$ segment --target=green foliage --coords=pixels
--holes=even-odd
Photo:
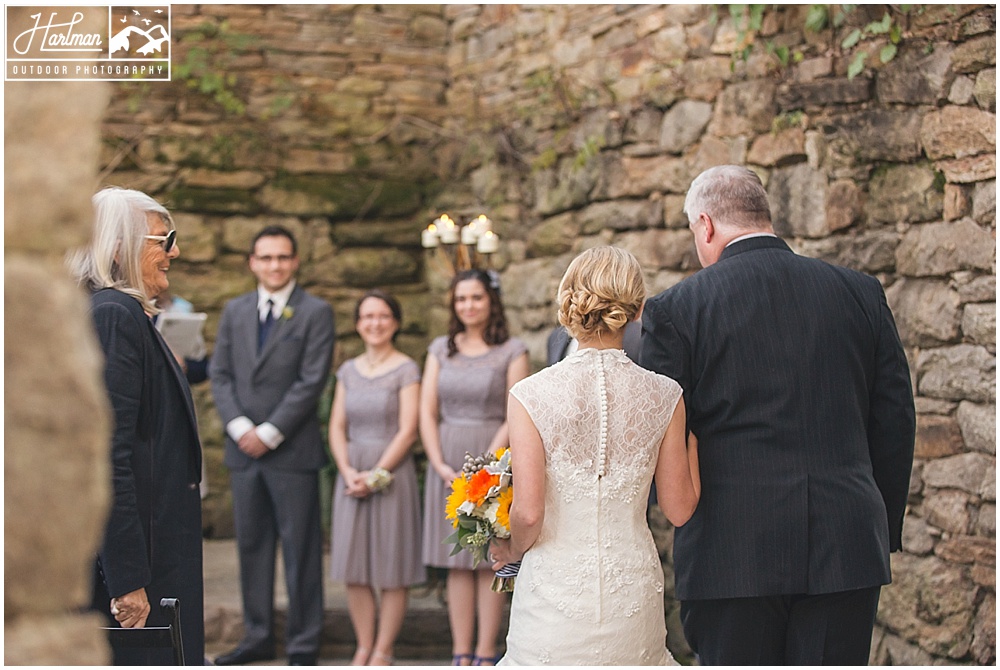
[[[847,51],[854,49],[865,39],[888,37],[889,43],[879,47],[879,61],[884,64],[893,60],[898,53],[898,45],[902,42],[904,31],[900,21],[910,14],[912,5],[887,5],[888,9],[880,19],[852,29],[840,41],[841,49]],[[753,50],[756,34],[762,28],[765,9],[776,6],[750,4],[729,4],[728,10],[738,34],[737,48],[733,55],[734,62],[748,59]],[[807,11],[803,25],[804,30],[815,33],[841,28],[856,11],[858,5],[850,4],[835,6],[821,4],[812,4]],[[800,51],[791,52],[787,46],[778,46],[771,40],[764,40],[764,51],[775,58],[782,67],[787,67],[790,62],[800,62],[804,57]],[[848,77],[852,79],[863,72],[869,53],[862,50],[853,54],[848,70]],[[713,22],[717,20],[718,13],[717,7],[713,7],[711,18]]]
[[[848,68],[848,78],[852,79],[862,72],[864,70],[864,66],[868,56],[867,52],[863,51],[860,51],[855,53],[854,57]]]
[[[143,104],[150,94],[152,90],[150,82],[141,79],[137,81],[131,81],[122,83],[122,87],[129,92],[126,103],[129,114],[135,114],[139,112]],[[136,74],[135,78],[140,77]]]
[[[841,44],[842,48],[849,49],[856,45],[860,41],[862,34],[861,29],[854,29],[844,39]]]
[[[772,134],[776,134],[784,130],[796,127],[800,127],[804,125],[805,121],[805,113],[801,110],[792,110],[778,115],[773,119],[771,130]]]
[[[934,180],[932,184],[932,188],[939,193],[944,193],[946,182],[947,184],[947,179],[944,173],[935,169],[934,174]]]
[[[577,152],[574,158],[573,168],[580,169],[586,166],[592,158],[598,155],[604,143],[602,138],[595,136],[591,136],[586,138],[582,147]]]
[[[872,37],[888,36],[890,42],[879,49],[879,59],[881,63],[886,64],[893,60],[898,53],[898,45],[902,42],[903,28],[890,11],[886,11],[880,20],[871,22],[863,27],[852,29],[841,42],[842,49],[851,49],[856,46],[864,39]],[[867,51],[860,51],[855,53],[848,70],[848,78],[852,79],[863,72],[865,63],[868,57]],[[911,10],[911,5],[900,5],[891,9],[903,17],[907,16]]]
[[[828,27],[830,18],[829,11],[826,5],[811,5],[805,21],[805,28],[813,32],[820,32]]]
[[[558,154],[554,148],[550,147],[544,150],[541,154],[532,161],[532,170],[544,170],[552,167],[558,162]]]
[[[188,46],[184,61],[173,66],[173,74],[191,88],[211,99],[227,113],[240,117],[246,112],[246,105],[233,90],[238,82],[236,75],[229,71],[236,55],[251,46],[256,41],[253,36],[229,32],[227,21],[220,24],[205,22],[181,38],[181,43]]]

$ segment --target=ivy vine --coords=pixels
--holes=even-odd
[[[256,40],[253,36],[231,32],[226,21],[218,24],[206,21],[182,38],[181,43],[188,46],[184,61],[174,65],[174,75],[189,87],[207,96],[230,114],[241,116],[246,112],[246,103],[234,92],[238,77],[229,70],[235,55],[248,49]]]
[[[853,28],[838,42],[841,52],[849,52],[868,40],[888,40],[879,50],[878,57],[881,63],[886,64],[893,60],[906,33],[905,23],[913,10],[913,5],[889,5],[880,19]],[[731,4],[726,6],[737,34],[737,47],[733,54],[734,61],[746,61],[752,53],[758,34],[762,28],[765,12],[780,6],[759,4]],[[831,28],[831,35],[842,29],[854,18],[859,5],[853,4],[836,5],[814,4],[809,7],[803,25],[805,31],[819,34]],[[773,40],[764,40],[763,46],[767,54],[772,55],[784,68],[791,62],[799,62],[805,57],[800,50],[792,51],[786,46],[776,45]],[[847,72],[848,78],[852,79],[862,73],[870,55],[867,49],[859,48],[853,53]],[[718,5],[713,9],[712,20],[718,21]]]

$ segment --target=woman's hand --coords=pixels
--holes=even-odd
[[[438,466],[435,466],[435,470],[445,483],[450,486],[453,481],[460,475],[446,463],[443,463]]]
[[[357,498],[365,498],[371,493],[367,486],[366,481],[368,475],[367,471],[359,471],[351,469],[342,473],[345,481],[345,495]]]
[[[150,613],[150,605],[144,588],[139,589],[116,598],[112,598],[110,602],[110,612],[123,628],[143,628]]]
[[[491,562],[491,566],[494,571],[498,570],[508,563],[512,563],[521,559],[524,555],[519,555],[515,552],[509,539],[505,540],[495,539],[490,542],[488,557]]]

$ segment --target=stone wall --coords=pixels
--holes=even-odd
[[[98,615],[77,613],[90,603],[94,558],[103,529],[109,501],[109,411],[102,385],[101,356],[87,311],[87,299],[63,269],[63,253],[86,242],[92,217],[90,199],[96,178],[100,141],[99,124],[110,94],[107,84],[12,82],[5,84],[5,129],[4,294],[5,384],[4,407],[4,665],[102,665],[110,662],[110,651],[99,627],[103,621]],[[8,15],[13,26],[30,22],[27,6]]]
[[[995,662],[995,7],[982,5],[918,7],[895,20],[902,37],[896,57],[883,65],[878,55],[889,39],[879,33],[846,50],[840,44],[849,31],[881,19],[886,6],[858,6],[842,27],[817,32],[804,28],[808,6],[781,6],[767,11],[757,34],[748,36],[725,12],[698,5],[537,5],[357,6],[174,6],[174,62],[233,75],[220,85],[202,74],[187,80],[210,91],[200,95],[182,79],[147,89],[120,87],[106,121],[105,181],[144,188],[176,210],[183,257],[172,274],[174,290],[208,312],[211,338],[223,301],[253,286],[242,259],[250,235],[266,222],[285,222],[303,237],[303,283],[335,305],[341,337],[339,359],[358,351],[348,310],[361,290],[379,284],[400,294],[407,314],[402,347],[416,358],[445,322],[439,278],[418,249],[418,231],[441,211],[465,219],[486,210],[504,242],[497,263],[514,332],[528,343],[536,367],[544,361],[544,340],[554,321],[553,297],[560,274],[579,250],[608,242],[631,250],[643,262],[651,293],[666,289],[698,268],[681,206],[687,185],[703,168],[722,163],[744,163],[759,172],[771,196],[776,228],[798,252],[868,272],[883,281],[906,347],[917,397],[918,439],[903,552],[893,557],[895,583],[883,591],[873,661],[899,664]],[[210,462],[218,464],[221,430],[205,389],[200,390],[201,419]],[[214,468],[208,520],[220,532],[226,524],[224,475]],[[871,54],[858,77],[847,74],[858,50]],[[753,38],[755,45],[743,59],[731,56]],[[682,644],[672,616],[672,644]],[[660,542],[668,559],[669,530]]]

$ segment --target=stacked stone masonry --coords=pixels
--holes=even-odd
[[[858,5],[843,26],[816,31],[804,28],[809,5],[768,8],[746,58],[733,57],[749,39],[721,5],[173,5],[174,65],[208,60],[210,70],[232,75],[223,87],[243,108],[227,111],[215,95],[197,92],[205,76],[178,77],[170,84],[118,86],[104,125],[103,181],[146,190],[175,211],[183,253],[171,274],[174,290],[208,313],[211,340],[223,302],[254,285],[243,261],[250,237],[265,223],[283,223],[300,236],[303,284],[335,306],[340,332],[338,362],[361,349],[350,328],[353,300],[369,286],[387,287],[401,296],[405,314],[401,347],[420,361],[428,341],[446,327],[442,278],[419,246],[419,231],[442,211],[464,220],[486,211],[504,243],[496,262],[513,331],[528,343],[535,366],[543,364],[545,337],[555,322],[553,298],[558,280],[575,253],[594,245],[614,243],[637,254],[652,294],[674,285],[699,267],[681,208],[686,187],[701,170],[720,163],[742,163],[759,172],[771,196],[776,230],[799,252],[870,273],[882,281],[908,353],[918,412],[918,434],[903,552],[893,556],[894,583],[883,591],[872,661],[884,664],[995,664],[996,169],[995,7],[986,5],[922,5],[893,16],[903,34],[895,59],[879,61],[886,35],[870,35],[852,50],[840,46],[848,31],[881,19],[888,5]],[[206,388],[196,389],[213,490],[205,521],[217,535],[229,529],[219,423]],[[669,581],[669,528],[655,519]],[[859,76],[847,76],[858,50],[870,53]],[[684,644],[672,610],[670,644]],[[774,53],[783,47],[790,56],[784,65]]]

